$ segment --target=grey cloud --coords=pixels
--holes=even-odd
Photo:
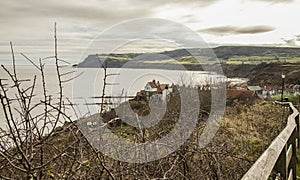
[[[146,6],[151,6],[153,7],[158,6],[162,6],[166,4],[178,4],[183,5],[192,4],[196,6],[200,6],[205,7],[203,6],[208,6],[215,3],[219,1],[220,0],[153,0],[147,1],[133,0],[129,0],[126,2],[133,3],[134,1],[135,5],[137,3]]]
[[[61,49],[67,49],[79,45],[89,45],[84,40],[92,40],[104,30],[120,22],[128,20],[155,16],[155,12],[166,5],[176,6],[185,5],[206,6],[219,1],[217,0],[155,0],[151,1],[129,0],[118,1],[108,0],[89,0],[85,1],[71,0],[47,0],[43,1],[37,0],[28,0],[24,1],[14,0],[10,0],[1,2],[0,11],[0,20],[1,30],[0,32],[1,42],[6,42],[13,41],[16,46],[16,53],[19,47],[21,51],[31,55],[38,46],[43,44],[40,48],[45,50],[45,52],[40,52],[38,57],[48,56],[48,49],[52,50],[53,23],[58,21],[58,36],[59,40],[72,39],[80,41],[82,43],[74,43],[72,46],[59,43]],[[82,52],[78,50],[77,54],[73,53],[73,57],[79,56]],[[0,46],[0,50],[6,48],[6,46]],[[45,41],[48,37],[50,41]],[[62,56],[66,54],[62,51]],[[10,54],[5,55],[9,58]],[[82,28],[87,27],[86,29]]]
[[[200,19],[194,15],[192,14],[188,14],[181,17],[181,19],[182,19],[184,23],[198,23],[202,20]]]
[[[256,0],[254,1],[259,1],[271,3],[290,3],[295,1],[293,0]]]
[[[0,32],[1,37],[4,32],[12,34],[26,30],[29,26],[31,31],[37,31],[41,27],[50,29],[49,25],[56,21],[64,27],[76,24],[76,22],[80,22],[80,27],[84,24],[89,27],[94,27],[99,29],[97,30],[103,30],[117,23],[127,20],[155,16],[155,10],[168,4],[183,5],[187,5],[191,4],[197,6],[197,5],[206,6],[214,3],[220,0],[154,0],[150,1],[130,0],[117,1],[109,0],[102,1],[98,0],[89,0],[85,1],[69,0],[64,1],[58,0],[48,0],[44,1],[36,0],[27,0],[23,2],[16,0],[11,0],[7,1],[2,1],[0,8],[0,24],[2,28],[2,33]],[[74,29],[72,30],[73,27],[68,27],[68,32],[72,31],[81,32]]]
[[[282,38],[281,37],[282,42],[283,40],[285,44],[283,45],[290,46],[297,46],[297,43],[295,43],[300,41],[300,35],[295,35],[295,38],[288,39]]]
[[[58,21],[58,31],[61,35],[64,31],[71,36],[75,34],[77,38],[81,38],[83,33],[86,31],[85,38],[92,39],[97,32],[94,32],[95,30],[99,32],[117,23],[130,19],[142,18],[151,16],[152,8],[144,9],[137,6],[131,6],[126,4],[126,0],[118,2],[112,1],[103,1],[91,0],[87,1],[67,0],[66,1],[56,0],[49,1],[29,0],[22,2],[15,0],[11,0],[9,1],[2,1],[0,8],[0,23],[1,27],[0,36],[2,37],[1,41],[14,41],[24,39],[48,38],[52,36],[51,31],[53,31],[53,23]],[[83,30],[84,31],[76,29],[76,26],[80,27],[85,26],[90,28]],[[82,34],[78,34],[79,31]]]
[[[130,4],[127,6],[118,2],[118,3],[111,1],[99,1],[95,3],[80,3],[74,0],[64,1],[52,0],[54,1],[48,1],[30,0],[20,4],[20,1],[14,0],[9,1],[5,1],[1,4],[0,11],[0,22],[14,23],[14,20],[21,19],[27,20],[41,18],[54,18],[82,20],[102,22],[104,24],[108,22],[116,22],[131,18],[143,17],[147,16],[151,14],[151,9],[144,9],[137,6],[130,6]],[[41,23],[35,21],[34,23]]]
[[[287,39],[281,38],[285,43],[285,45],[290,46],[296,46],[296,39]]]
[[[220,36],[230,35],[241,34],[256,34],[268,32],[273,31],[275,28],[269,26],[263,25],[259,25],[257,26],[240,27],[234,26],[229,26],[213,27],[199,30],[199,32],[203,32],[205,33],[212,34]]]
[[[192,3],[196,5],[206,6],[214,3],[219,0],[156,0],[148,1],[132,0],[118,1],[118,2],[110,0],[104,1],[91,1],[79,2],[76,0],[69,0],[65,1],[55,0],[49,1],[29,0],[21,3],[17,0],[11,0],[2,2],[0,8],[0,21],[11,20],[17,18],[56,17],[85,19],[92,20],[107,21],[122,20],[130,18],[138,18],[145,17],[151,14],[153,9],[160,7],[167,4],[187,4]]]

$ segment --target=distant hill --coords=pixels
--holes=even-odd
[[[109,68],[118,68],[125,67],[130,68],[175,69],[179,69],[178,63],[184,66],[188,70],[202,70],[202,68],[199,64],[198,60],[192,57],[190,53],[203,59],[203,63],[216,62],[215,60],[216,56],[221,63],[225,75],[229,77],[240,77],[249,78],[251,84],[258,84],[262,85],[268,83],[272,83],[279,84],[281,81],[281,73],[284,72],[287,74],[287,82],[289,83],[300,84],[300,48],[274,47],[237,46],[223,46],[212,49],[187,49],[189,50],[182,49],[157,53],[139,53],[117,54],[106,54],[94,55],[90,55],[82,62],[78,64],[78,67],[87,68],[99,68],[106,61]]]
[[[228,58],[232,56],[264,56],[270,54],[268,55],[287,56],[291,56],[300,57],[300,48],[280,47],[269,47],[251,46],[222,46],[213,49],[218,58],[222,58],[226,57]]]
[[[191,70],[196,69],[191,66],[199,64],[199,62],[192,56],[200,57],[201,63],[207,63],[211,61],[215,60],[216,56],[222,63],[233,63],[237,64],[244,63],[257,64],[263,62],[300,62],[300,48],[276,47],[269,47],[247,46],[222,46],[217,48],[209,49],[201,49],[197,48],[191,49],[181,49],[170,51],[166,51],[159,53],[138,53],[116,54],[99,54],[97,59],[97,55],[90,55],[82,62],[77,65],[78,67],[87,68],[99,68],[103,62],[107,63],[108,67],[115,68],[121,68],[125,64],[131,61],[128,67],[135,68],[159,68],[176,69],[176,66],[173,66],[174,64],[179,63],[185,66]],[[161,64],[166,64],[166,66],[162,67]]]
[[[259,85],[263,86],[267,84],[274,84],[281,85],[282,79],[281,80],[281,75],[282,73],[286,74],[286,80],[285,80],[287,84],[300,84],[300,62],[298,63],[261,63],[257,65],[249,64],[222,64],[222,68],[224,73],[227,77],[235,77],[248,78],[249,80],[249,84],[254,85]]]

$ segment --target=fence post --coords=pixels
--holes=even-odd
[[[297,154],[297,150],[300,149],[300,116],[298,111],[294,107],[291,102],[289,103],[291,114],[288,118],[287,126],[285,128],[277,137],[271,144],[268,148],[260,157],[248,171],[243,177],[243,179],[262,179],[261,177],[266,180],[272,176],[272,177],[276,176],[276,178],[291,180],[296,179]],[[286,105],[288,103],[281,103],[282,105]],[[271,157],[276,154],[276,158]]]
[[[299,121],[300,119],[299,118],[299,114],[295,117],[296,127],[296,132],[297,130],[296,135],[296,147],[297,149],[300,148],[300,139],[299,141],[300,135],[300,129],[299,131],[300,126],[299,123],[300,125]]]
[[[274,167],[275,172],[280,174],[280,177],[286,178],[287,177],[286,168],[286,159],[287,145],[285,145],[285,146],[282,150]]]
[[[291,141],[287,143],[291,145],[292,145],[292,156],[290,160],[290,162],[286,162],[290,164],[287,164],[287,168],[288,166],[287,171],[287,179],[288,179],[290,171],[292,171],[292,178],[295,179],[296,179],[296,172],[297,156],[296,139],[298,138],[297,129],[298,128],[295,128],[289,141]]]

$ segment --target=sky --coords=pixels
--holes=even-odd
[[[122,23],[147,18],[158,18],[177,23],[188,28],[199,36],[212,47],[223,45],[256,45],[300,47],[300,26],[298,20],[300,16],[300,0],[151,0],[147,1],[137,0],[87,0],[83,1],[75,0],[26,0],[22,1],[18,0],[1,1],[0,12],[0,64],[6,64],[11,63],[11,56],[9,42],[12,40],[17,62],[21,64],[25,62],[20,53],[24,53],[34,61],[53,55],[53,38],[54,22],[57,22],[57,31],[59,55],[61,58],[73,63],[81,61],[85,58],[87,50],[97,37]],[[119,52],[141,52],[155,50],[152,48],[145,48],[145,43],[147,43],[147,47],[152,46],[153,42],[136,41]],[[160,44],[156,50],[168,50],[176,47],[164,42],[158,41]],[[183,36],[170,27],[169,26],[168,31],[175,36]],[[106,52],[94,52],[100,54]],[[111,38],[115,34],[110,34]],[[161,47],[170,47],[165,49]]]

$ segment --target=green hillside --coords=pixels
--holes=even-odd
[[[300,48],[276,47],[236,46],[222,46],[217,48],[209,49],[201,49],[197,48],[191,49],[180,49],[171,51],[167,51],[156,53],[132,53],[118,54],[114,53],[108,54],[90,55],[82,62],[78,64],[78,67],[87,67],[94,68],[101,67],[102,62],[107,62],[108,66],[114,68],[119,68],[129,61],[138,63],[149,64],[167,64],[171,66],[174,64],[179,64],[191,66],[191,65],[204,64],[215,63],[217,59],[222,63],[227,64],[255,64],[275,62],[284,62],[293,63],[300,62]]]

